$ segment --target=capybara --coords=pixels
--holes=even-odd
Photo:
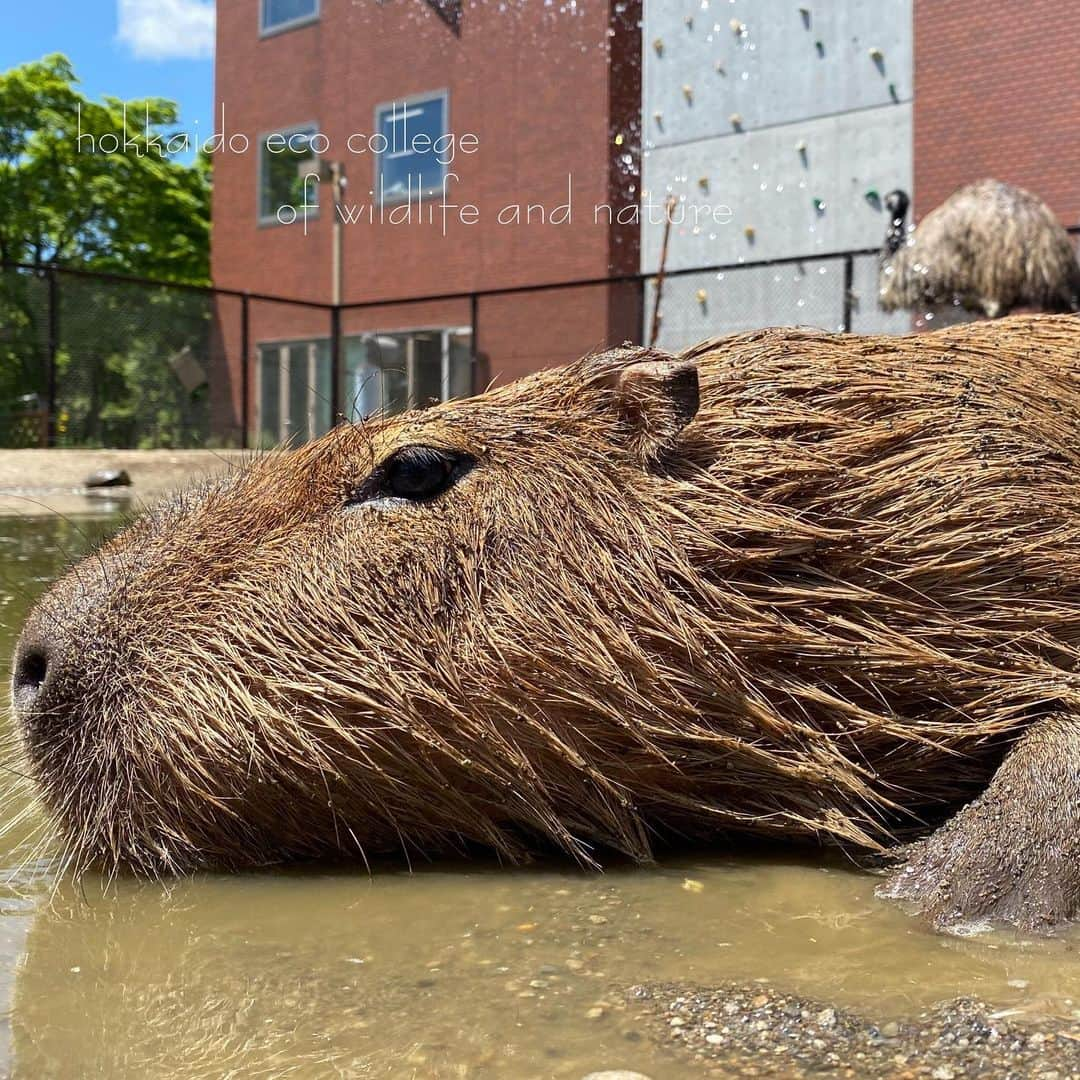
[[[12,693],[31,770],[74,863],[151,875],[302,860],[494,852],[510,863],[556,848],[593,867],[615,852],[645,862],[661,847],[750,833],[899,855],[888,889],[944,924],[982,918],[1047,929],[1078,913],[1080,893],[1080,319],[1045,315],[963,326],[916,337],[856,337],[797,329],[767,330],[711,341],[676,357],[625,346],[456,402],[337,429],[296,451],[264,454],[244,470],[148,513],[57,584],[32,612],[18,645]]]

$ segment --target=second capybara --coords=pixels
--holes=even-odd
[[[626,347],[536,374],[473,398],[337,429],[296,451],[265,454],[241,471],[151,511],[54,586],[28,619],[17,650],[12,694],[31,772],[77,866],[154,875],[305,860],[493,851],[509,862],[555,848],[592,867],[614,852],[645,862],[664,846],[750,833],[896,854],[901,863],[885,887],[942,923],[988,918],[1048,929],[1078,913],[1080,882],[1080,319],[1043,316],[964,326],[917,337],[857,337],[786,328],[717,339],[677,357]]]

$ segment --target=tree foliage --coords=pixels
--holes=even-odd
[[[210,172],[208,159],[200,155],[192,165],[179,162],[158,137],[175,131],[179,113],[174,103],[157,97],[125,102],[112,96],[95,103],[80,92],[69,60],[57,53],[0,74],[0,260],[7,262],[56,263],[194,283],[209,281]],[[121,147],[115,152],[101,152],[102,136],[117,136]]]
[[[70,62],[59,54],[0,73],[0,262],[28,264],[43,271],[55,266],[199,284],[209,280],[210,166],[202,154],[190,165],[176,159],[177,105],[161,98],[92,101],[80,92]],[[52,291],[41,272],[0,270],[0,442],[16,442],[25,426],[20,417],[27,395],[47,396],[49,355],[54,356],[58,391],[54,418],[61,442],[171,445],[185,441],[190,416],[205,410],[205,387],[191,395],[180,386],[168,360],[184,347],[206,356],[212,339],[213,303],[207,295],[178,290],[153,289],[61,275]],[[50,327],[50,296],[58,302]]]

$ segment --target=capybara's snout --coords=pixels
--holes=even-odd
[[[13,713],[32,759],[36,761],[47,745],[55,748],[62,740],[71,738],[76,728],[97,708],[102,694],[107,694],[115,676],[108,659],[117,653],[106,626],[110,602],[116,588],[102,560],[89,559],[55,585],[36,605],[25,625],[16,646],[12,666],[11,698]]]
[[[26,715],[34,712],[47,693],[47,689],[56,681],[56,674],[59,664],[56,650],[50,642],[37,639],[31,639],[20,644],[17,650],[13,667],[13,681],[12,690],[13,704],[16,714]]]

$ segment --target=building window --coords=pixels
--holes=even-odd
[[[394,333],[375,333],[346,337],[344,350],[342,403],[347,419],[359,420],[376,413],[391,414],[459,397],[469,396],[472,392],[471,335],[469,328],[419,330]]]
[[[382,202],[402,202],[441,192],[447,167],[447,94],[442,92],[383,104],[376,109],[375,130],[383,139],[385,148],[377,155],[376,195]]]
[[[301,174],[301,164],[315,156],[310,143],[317,133],[316,124],[306,124],[271,133],[260,138],[258,177],[259,194],[258,203],[259,220],[261,224],[288,224],[310,218],[317,210],[320,186],[314,179],[305,179]]]
[[[341,410],[349,421],[359,421],[375,414],[388,415],[472,394],[471,333],[468,327],[364,334],[343,338]],[[329,340],[321,339],[267,343],[258,345],[256,442],[264,448],[282,444],[296,445],[323,434],[331,428],[331,397],[332,369]]]
[[[325,339],[260,344],[258,374],[258,443],[264,447],[286,444],[295,445],[317,437],[329,430],[331,423],[330,391],[332,378],[329,342]]]
[[[261,0],[261,15],[260,30],[264,35],[301,26],[316,20],[319,15],[320,0]]]

